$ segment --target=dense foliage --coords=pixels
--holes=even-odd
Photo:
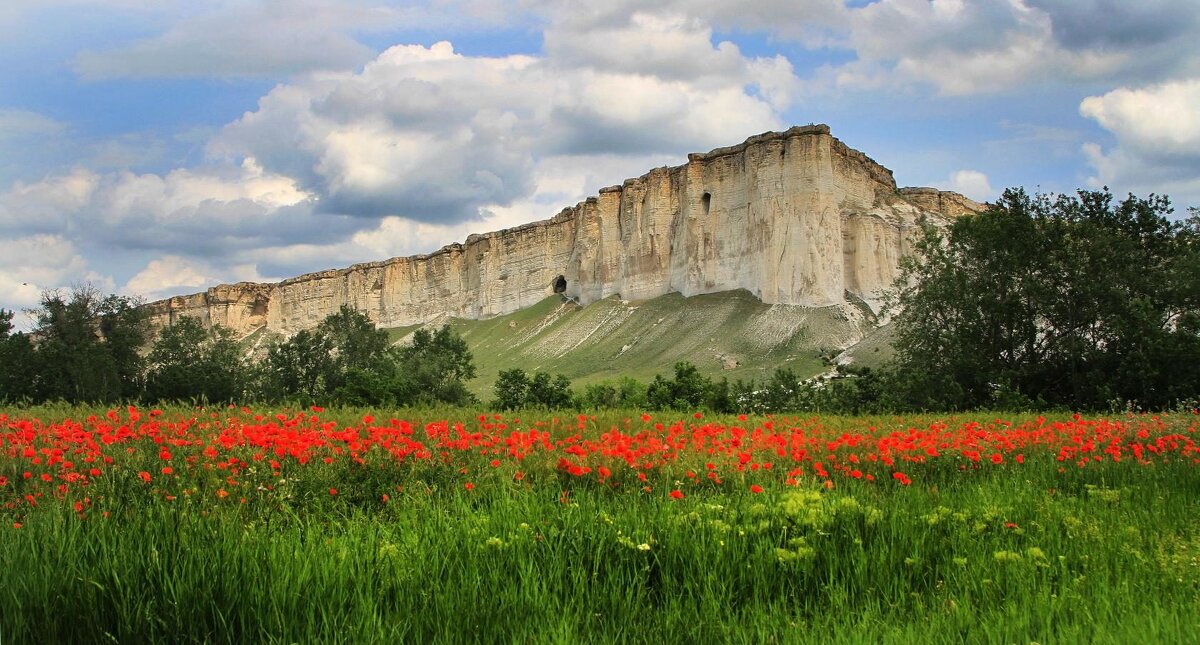
[[[411,344],[392,347],[386,331],[377,330],[365,315],[344,306],[315,328],[269,344],[263,357],[239,344],[227,329],[215,326],[207,330],[199,320],[184,316],[162,329],[154,339],[137,300],[119,296],[102,297],[93,288],[76,288],[69,296],[48,292],[34,314],[36,325],[32,333],[13,332],[13,313],[0,309],[0,364],[20,368],[0,370],[0,401],[44,402],[58,400],[70,402],[161,401],[227,402],[249,400],[290,400],[304,403],[337,402],[366,405],[469,404],[475,400],[464,384],[475,374],[471,355],[464,340],[446,326],[433,331],[418,329]]]
[[[552,377],[546,372],[535,372],[532,377],[519,367],[514,369],[501,371],[494,386],[495,399],[492,406],[500,410],[509,410],[525,408],[562,409],[572,406],[575,402],[571,389],[571,381],[561,373]]]
[[[114,295],[104,296],[90,286],[73,289],[69,295],[54,290],[44,294],[39,308],[33,311],[36,325],[33,334],[12,333],[13,313],[0,310],[0,354],[7,373],[0,377],[0,400],[17,399],[109,402],[138,399],[143,391],[145,364],[140,352],[149,339],[149,331],[136,299]]]
[[[896,377],[889,385],[899,404],[929,409],[960,409],[984,406],[1061,406],[1093,410],[1126,401],[1157,409],[1200,394],[1200,216],[1181,221],[1170,220],[1171,206],[1165,197],[1114,199],[1107,191],[1080,191],[1077,196],[1030,196],[1021,190],[1010,190],[986,213],[958,218],[944,231],[930,227],[906,266],[896,303],[899,307]]]
[[[232,401],[242,395],[247,386],[246,371],[240,368],[240,349],[228,330],[218,327],[208,330],[195,318],[183,317],[163,330],[146,358],[149,365],[145,387],[145,398],[154,401],[184,401],[194,399],[210,401]]]

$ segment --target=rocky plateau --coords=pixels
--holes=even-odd
[[[891,171],[832,136],[827,125],[811,125],[755,136],[738,145],[690,155],[685,165],[660,168],[610,187],[551,218],[510,229],[475,235],[427,255],[402,257],[302,275],[276,283],[237,283],[146,304],[153,324],[162,327],[183,316],[196,316],[209,325],[220,324],[243,336],[261,328],[287,335],[314,326],[345,304],[365,313],[380,327],[401,327],[444,318],[482,319],[521,310],[558,293],[583,305],[616,295],[629,302],[672,293],[687,296],[744,289],[766,304],[814,308],[846,305],[853,299],[877,310],[884,290],[891,285],[923,219],[943,223],[961,214],[981,210],[984,206],[955,193],[926,188],[897,188]]]

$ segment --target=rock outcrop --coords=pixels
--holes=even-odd
[[[444,315],[476,319],[517,311],[558,292],[585,304],[616,294],[626,300],[640,300],[678,291],[685,296],[744,288],[766,303],[821,307],[844,304],[849,296],[876,307],[883,291],[891,284],[922,217],[944,220],[983,206],[960,195],[924,188],[897,189],[891,171],[831,136],[827,126],[815,125],[752,137],[740,145],[690,155],[686,165],[659,169],[608,188],[547,220],[468,238],[429,254],[354,265],[349,268],[312,273],[273,284],[240,283],[147,304],[153,322],[165,326],[180,316],[193,316],[246,333],[263,326],[286,334],[312,327],[344,304],[363,311],[380,327],[411,325]]]

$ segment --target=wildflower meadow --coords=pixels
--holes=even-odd
[[[0,642],[649,642],[1194,642],[1200,631],[1200,416],[1188,408],[1161,414],[840,418],[624,412],[584,415],[433,409],[393,413],[358,409],[134,408],[92,409],[60,406],[0,411]]]

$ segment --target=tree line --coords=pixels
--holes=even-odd
[[[48,291],[34,313],[33,333],[13,333],[13,312],[0,310],[0,380],[0,402],[205,402],[282,401],[369,406],[466,405],[481,403],[466,387],[476,374],[473,358],[464,339],[448,327],[415,330],[410,344],[392,345],[386,330],[376,329],[365,315],[345,306],[313,328],[269,344],[264,352],[245,347],[226,327],[205,325],[197,318],[183,316],[154,334],[136,300],[83,287],[70,292]],[[501,371],[493,387],[493,399],[485,402],[497,409],[705,409],[717,412],[804,410],[857,412],[862,406],[848,394],[860,391],[836,379],[801,379],[789,370],[779,370],[764,383],[711,378],[687,361],[677,363],[671,376],[658,375],[647,384],[628,377],[575,388],[567,376],[517,368]],[[856,387],[866,372],[855,372]]]
[[[566,376],[514,368],[500,372],[489,404],[499,409],[548,408],[706,409],[718,412],[813,412],[854,414],[929,410],[1074,408],[1103,409],[1118,405],[1160,409],[1200,398],[1200,213],[1175,221],[1166,197],[1114,199],[1107,189],[1052,197],[1010,188],[987,212],[959,217],[945,227],[926,225],[888,300],[894,316],[897,357],[878,370],[835,365],[825,376],[805,379],[784,368],[761,380],[712,379],[688,361],[644,384],[629,377],[575,388]],[[314,328],[269,345],[264,355],[253,360],[229,331],[184,316],[153,337],[137,300],[84,288],[44,294],[31,333],[13,332],[13,311],[0,311],[0,401],[305,401],[365,405],[478,404],[466,385],[477,373],[466,342],[449,327],[416,330],[411,343],[396,346],[362,314],[345,306]]]
[[[66,293],[55,291],[44,293],[40,307],[33,310],[34,326],[32,333],[14,332],[13,312],[0,309],[0,313],[0,401],[42,402],[59,400],[68,402],[173,401],[217,402],[264,401],[335,402],[358,405],[412,405],[442,403],[465,405],[477,402],[465,385],[476,373],[466,342],[445,326],[437,330],[418,329],[409,344],[393,347],[386,331],[376,329],[366,316],[345,306],[315,327],[269,345],[263,357],[239,343],[229,330],[218,325],[208,328],[197,318],[181,317],[154,335],[138,300],[125,296],[103,295],[89,286]]]

